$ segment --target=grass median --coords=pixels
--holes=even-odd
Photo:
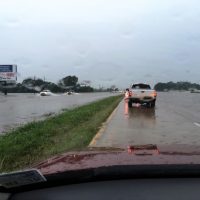
[[[123,96],[113,96],[105,99],[94,102],[87,105],[82,106],[69,110],[64,111],[63,113],[46,119],[42,121],[36,122],[32,122],[19,128],[4,135],[0,136],[0,172],[10,171],[19,169],[28,168],[32,166],[33,164],[48,158],[57,154],[72,150],[81,150],[88,146],[90,142],[94,136],[98,131],[103,123],[117,106],[121,100]]]

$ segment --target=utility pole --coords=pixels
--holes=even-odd
[[[34,75],[34,85],[33,83],[34,94],[35,96],[35,83],[36,79]]]
[[[6,85],[7,87],[7,82],[5,80],[4,87],[5,85],[4,95],[7,95],[7,90]]]

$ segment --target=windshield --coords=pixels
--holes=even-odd
[[[136,85],[132,85],[132,89],[151,89],[150,85],[142,84],[134,84]]]
[[[0,1],[0,24],[1,30],[0,45],[0,173],[34,168],[38,168],[49,159],[57,158],[64,155],[69,155],[66,164],[83,160],[92,160],[93,155],[86,158],[79,156],[89,152],[110,153],[114,151],[130,153],[134,156],[148,154],[152,155],[145,160],[146,164],[151,164],[155,156],[162,156],[170,154],[170,160],[176,153],[183,156],[187,154],[196,155],[200,152],[200,105],[200,70],[199,66],[200,34],[199,24],[200,14],[200,3],[195,0],[188,1],[184,0],[110,0],[106,1],[98,0],[12,0]],[[72,155],[79,155],[78,159],[73,159]],[[102,158],[101,165],[105,164]]]

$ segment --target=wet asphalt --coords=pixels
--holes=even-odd
[[[180,144],[183,148],[185,144],[186,145],[200,146],[200,94],[194,94],[187,92],[167,92],[165,93],[158,93],[158,96],[155,109],[142,106],[136,104],[131,108],[128,107],[127,101],[123,100],[97,135],[92,141],[90,145],[92,147],[108,147],[125,148],[130,145],[144,145],[148,144],[165,145],[175,145]]]

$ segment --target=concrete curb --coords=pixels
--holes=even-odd
[[[94,147],[96,145],[97,141],[103,134],[107,126],[110,122],[114,116],[121,102],[118,104],[118,105],[111,114],[106,121],[106,122],[103,123],[102,126],[95,136],[93,138],[88,147]]]

